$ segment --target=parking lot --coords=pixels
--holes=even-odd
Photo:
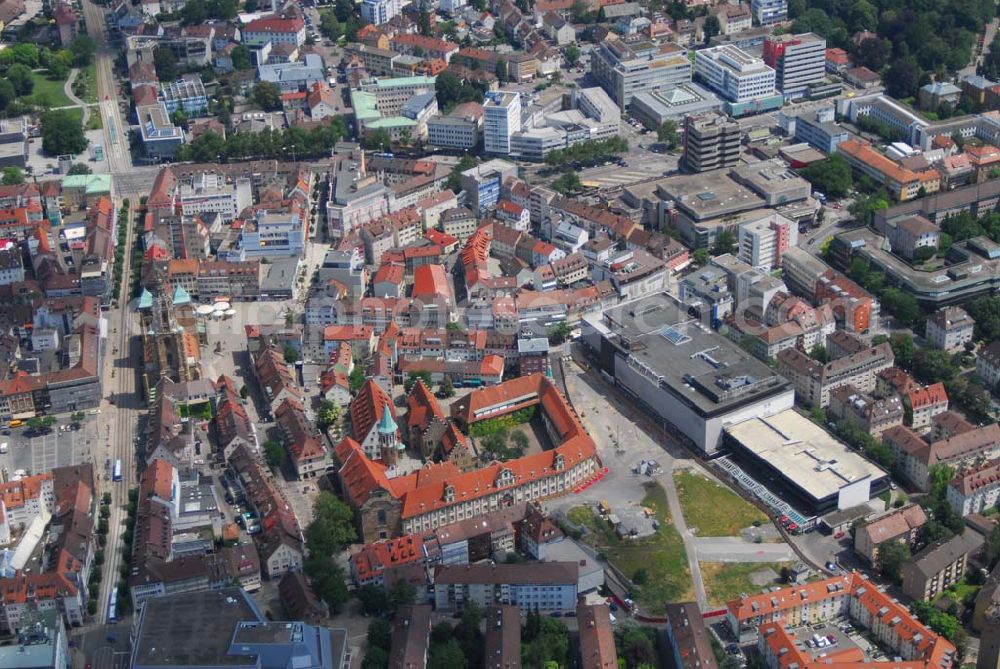
[[[4,480],[10,480],[16,471],[29,475],[45,472],[57,467],[70,466],[92,461],[92,449],[98,442],[98,422],[89,415],[79,430],[59,429],[68,425],[68,419],[53,426],[50,434],[33,437],[25,437],[26,428],[11,429],[11,434],[0,436],[0,443],[7,443],[7,453],[0,453],[0,467]]]

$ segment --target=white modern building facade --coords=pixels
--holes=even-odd
[[[486,153],[508,155],[511,151],[511,137],[521,129],[521,101],[519,93],[488,93],[483,106],[484,115],[483,119],[484,149]]]
[[[695,74],[701,82],[727,100],[734,103],[743,103],[770,96],[775,92],[776,75],[775,70],[767,66],[762,59],[755,57],[732,45],[722,45],[697,51],[695,62]]]

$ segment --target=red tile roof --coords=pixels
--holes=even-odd
[[[437,400],[422,379],[418,379],[407,398],[407,407],[408,411],[406,420],[407,426],[410,430],[417,429],[423,431],[435,420],[445,422],[445,416]]]
[[[451,288],[443,265],[432,264],[434,265],[422,265],[415,268],[414,273],[414,282],[412,294],[413,298],[434,298],[451,296]]]
[[[913,410],[916,410],[930,406],[941,404],[947,405],[949,400],[943,383],[939,382],[927,387],[911,390],[908,395],[910,404]]]
[[[388,407],[390,414],[397,425],[395,408],[391,398],[380,385],[370,378],[362,387],[358,395],[350,405],[349,412],[351,419],[352,431],[355,439],[360,442],[368,435],[374,425],[380,421],[384,410]]]
[[[271,18],[264,18],[255,20],[249,23],[244,30],[244,34],[251,33],[274,33],[278,34],[297,33],[304,29],[305,25],[303,19],[296,17],[291,19]]]

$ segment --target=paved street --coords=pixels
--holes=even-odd
[[[763,562],[767,563],[798,560],[791,547],[784,543],[764,543],[758,544],[750,543],[739,537],[697,537],[694,541],[699,561],[718,562]]]

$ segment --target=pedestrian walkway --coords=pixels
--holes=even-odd
[[[90,107],[86,102],[76,96],[72,89],[73,84],[81,71],[77,68],[73,68],[70,72],[64,84],[64,92],[69,99],[77,105],[74,107],[64,107],[67,108],[82,108],[83,112],[82,125],[85,129],[89,121],[91,112]]]

